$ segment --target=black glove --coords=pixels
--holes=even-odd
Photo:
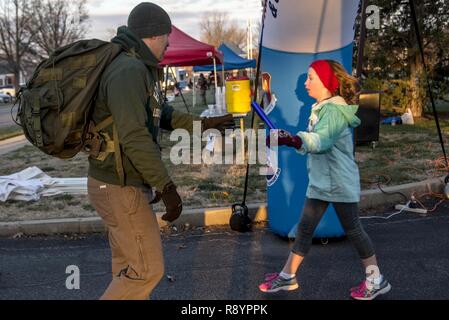
[[[155,204],[159,202],[162,198],[162,193],[160,191],[156,190],[155,193],[154,197],[150,203],[151,204]]]
[[[223,133],[225,129],[234,129],[235,125],[233,116],[230,114],[225,114],[227,115],[217,117],[205,118],[202,119],[202,125],[203,131],[214,128],[219,130],[219,131]]]
[[[161,197],[166,208],[166,212],[161,218],[166,221],[172,222],[177,219],[180,215],[182,211],[182,201],[176,189],[176,185],[173,184],[173,182],[169,182],[164,188],[162,192],[159,193],[159,200]],[[158,191],[156,191],[156,197],[151,203],[158,199]]]

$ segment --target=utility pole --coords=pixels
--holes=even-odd
[[[253,39],[252,30],[252,22],[250,17],[248,20],[247,40],[247,57],[248,59],[252,59],[253,55],[252,48]],[[252,75],[252,70],[250,68],[249,72],[251,78]]]

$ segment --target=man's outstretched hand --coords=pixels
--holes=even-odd
[[[234,129],[235,127],[234,119],[232,115],[231,114],[227,114],[225,115],[216,117],[204,118],[202,120],[202,125],[203,131],[214,128],[218,130],[223,133],[226,129]]]

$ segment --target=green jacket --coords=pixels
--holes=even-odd
[[[359,118],[355,115],[358,108],[358,105],[347,105],[342,97],[336,96],[319,104],[315,104],[312,108],[308,132],[298,132],[297,135],[302,139],[303,143],[301,148],[298,152],[301,154],[308,154],[307,165],[309,179],[309,183],[306,195],[309,198],[318,199],[331,202],[360,202],[360,180],[358,167],[354,159],[353,150],[353,136],[350,128],[357,127],[361,122]]]
[[[116,37],[111,41],[120,44],[124,50],[106,69],[103,73],[93,114],[93,120],[96,125],[111,115],[116,126],[123,159],[123,166],[125,174],[125,185],[140,187],[155,187],[160,191],[171,179],[161,158],[161,151],[157,142],[158,128],[152,115],[160,114],[160,128],[170,130],[178,128],[183,128],[191,132],[193,121],[200,118],[178,112],[162,101],[159,83],[161,79],[158,66],[158,61],[147,46],[125,26],[118,28]],[[115,153],[110,153],[103,162],[89,157],[89,176],[101,181],[112,184],[119,185],[119,177],[116,170]],[[103,130],[112,140],[113,134],[112,125]]]

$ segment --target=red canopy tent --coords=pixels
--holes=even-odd
[[[221,64],[223,60],[223,54],[213,46],[199,41],[191,37],[173,25],[172,26],[172,31],[169,37],[169,46],[166,51],[164,58],[160,63],[161,66],[195,66],[212,64],[215,61]]]
[[[218,50],[213,46],[199,41],[188,35],[173,25],[172,26],[172,30],[169,36],[169,46],[166,51],[163,60],[158,64],[162,67],[167,67],[167,76],[166,80],[168,80],[168,67],[174,67],[189,66],[214,65],[215,74],[216,76],[216,64],[223,64],[224,56],[222,52]],[[190,111],[182,95],[183,100],[188,112]],[[193,96],[195,102],[195,86],[193,86],[194,93]],[[217,92],[217,81],[215,78],[215,86]]]

